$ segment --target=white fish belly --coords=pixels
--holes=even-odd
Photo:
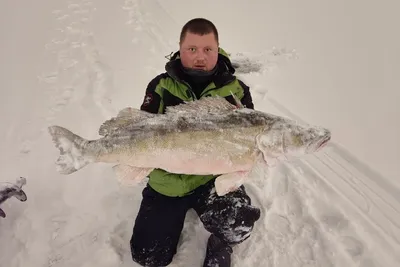
[[[250,170],[255,160],[258,150],[256,146],[255,137],[258,132],[258,128],[235,128],[233,129],[214,131],[199,131],[174,133],[147,140],[137,146],[135,157],[130,157],[127,163],[133,166],[159,168],[173,173],[196,174],[200,175],[229,173],[229,172]]]

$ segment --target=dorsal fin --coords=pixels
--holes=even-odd
[[[155,115],[151,113],[137,109],[129,107],[123,109],[118,112],[117,116],[105,121],[99,128],[99,134],[103,136],[107,136],[128,126],[136,123],[146,119],[154,117]]]
[[[174,106],[170,106],[166,108],[166,114],[173,114],[192,115],[196,116],[200,114],[208,113],[212,113],[216,114],[228,112],[237,109],[237,107],[229,102],[224,98],[219,96],[213,97],[206,97],[199,100],[193,101],[188,101],[182,104]]]

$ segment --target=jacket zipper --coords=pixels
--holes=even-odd
[[[193,90],[189,84],[185,81],[175,76],[175,79],[180,82],[187,86],[188,87],[188,91],[189,91],[192,97],[192,100],[198,100]]]
[[[204,96],[205,94],[211,92],[209,91],[213,91],[219,89],[228,84],[232,82],[233,81],[235,80],[233,79],[231,79],[227,81],[223,84],[219,86],[217,86],[213,88],[208,89],[202,92],[200,96],[200,98]]]
[[[194,100],[198,100],[198,99],[195,94],[193,90],[189,84],[185,81],[181,79],[174,75],[173,74],[173,78],[174,78],[178,81],[186,85],[187,86],[190,93],[193,99]],[[220,86],[219,87],[217,86],[204,91],[200,94],[200,98],[204,96],[204,94],[205,94],[211,91],[216,90],[220,88],[221,88],[227,84],[228,84],[233,81],[234,81],[234,79],[230,79]]]

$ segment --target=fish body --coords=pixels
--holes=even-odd
[[[257,163],[264,162],[270,164],[283,155],[299,156],[316,151],[330,140],[331,136],[330,131],[321,127],[299,125],[295,122],[286,118],[247,108],[238,108],[221,97],[210,97],[167,108],[165,114],[154,114],[131,108],[122,109],[117,116],[103,123],[98,131],[102,137],[95,140],[87,140],[60,126],[50,126],[49,131],[56,146],[60,151],[60,156],[57,161],[58,171],[63,174],[70,174],[91,163],[100,162],[115,163],[114,169],[119,179],[125,181],[137,181],[142,179],[156,168],[162,169],[172,173],[203,175],[220,175],[216,181],[228,181],[216,188],[219,194],[223,194],[237,187],[249,173]],[[233,183],[235,176],[237,181]]]
[[[26,193],[22,190],[22,186],[26,184],[26,178],[22,177],[21,177],[17,179],[16,183],[4,183],[0,185],[0,204],[4,203],[7,200],[12,197],[14,197],[21,201],[21,202],[25,202],[27,199]],[[5,218],[6,216],[5,212],[0,208],[0,217],[1,217]]]

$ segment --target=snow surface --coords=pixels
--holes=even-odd
[[[246,186],[254,202],[262,208],[262,215],[250,239],[234,249],[233,266],[364,266],[400,266],[400,152],[399,99],[400,41],[398,33],[400,3],[396,0],[374,1],[316,0],[294,1],[241,1],[125,0],[105,1],[71,0],[7,1],[0,2],[1,33],[0,98],[1,123],[0,154],[1,182],[13,182],[19,175],[28,178],[24,189],[29,199],[24,203],[12,198],[1,206],[8,216],[0,221],[0,265],[9,267],[70,266],[137,266],[130,258],[129,240],[141,197],[142,184],[136,187],[120,187],[109,165],[91,165],[70,176],[57,174],[54,162],[58,155],[46,128],[52,124],[62,125],[87,138],[97,138],[98,126],[127,106],[140,107],[147,84],[153,77],[164,70],[165,56],[177,49],[180,29],[187,20],[201,15],[214,21],[220,32],[221,46],[232,54],[232,60],[240,65],[238,76],[251,86],[256,108],[330,128],[333,134],[333,142],[322,151],[299,160],[283,163]],[[178,252],[171,266],[202,266],[208,234],[193,211],[189,211]]]

